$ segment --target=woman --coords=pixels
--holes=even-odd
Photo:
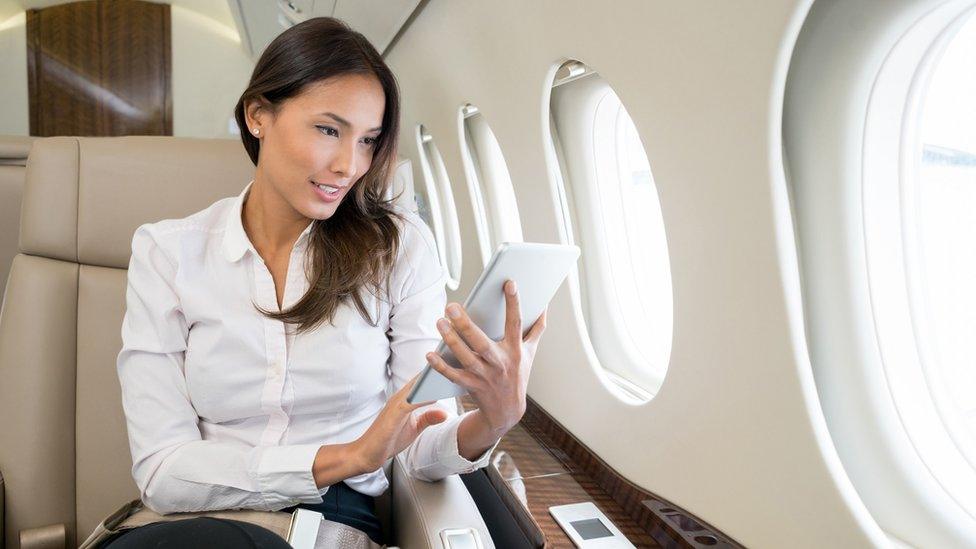
[[[410,475],[430,481],[485,466],[494,445],[522,417],[529,370],[546,321],[544,314],[523,341],[514,282],[507,283],[508,322],[506,339],[496,343],[484,336],[457,303],[446,308],[445,273],[439,265],[431,232],[417,215],[383,200],[396,158],[399,124],[399,96],[394,76],[367,40],[335,19],[317,17],[283,32],[262,54],[235,111],[245,148],[256,166],[255,177],[238,196],[223,199],[189,217],[139,226],[134,236],[118,366],[136,480],[146,506],[160,513],[229,509],[290,510],[298,506],[320,511],[329,519],[350,525],[383,543],[372,500],[389,487],[381,466],[403,450]],[[135,528],[108,542],[110,547],[215,545],[220,539],[232,546],[269,546],[268,532],[249,524],[213,519],[195,519]],[[421,407],[404,400],[426,362],[467,389],[480,408],[458,417],[452,399]],[[442,336],[465,367],[453,369],[432,351]]]

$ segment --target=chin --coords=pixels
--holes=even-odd
[[[324,220],[334,216],[338,208],[342,203],[342,199],[341,201],[331,204],[316,204],[311,207],[309,212],[305,214],[307,217],[318,220]]]
[[[323,209],[315,208],[310,213],[304,214],[310,219],[322,221],[331,218],[335,213],[335,209]]]

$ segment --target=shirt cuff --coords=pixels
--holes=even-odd
[[[458,447],[458,430],[461,423],[464,418],[476,410],[471,410],[458,417],[443,433],[437,448],[438,461],[448,470],[458,473],[469,473],[488,465],[490,457],[500,440],[496,440],[496,442],[475,460],[471,461],[460,455]]]
[[[320,490],[316,485],[312,471],[312,467],[317,453],[321,447],[320,443],[299,445],[273,446],[265,447],[258,457],[254,475],[265,502],[272,508],[280,508],[299,503],[320,503],[327,487]]]

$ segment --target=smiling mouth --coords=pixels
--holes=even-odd
[[[313,181],[312,184],[316,186],[320,189],[329,194],[335,194],[342,190],[345,187],[338,187],[327,185],[317,183]]]

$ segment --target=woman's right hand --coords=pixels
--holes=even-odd
[[[364,434],[351,444],[351,457],[358,462],[359,470],[364,474],[381,468],[387,460],[396,455],[412,443],[423,430],[429,426],[441,423],[447,419],[447,413],[441,408],[435,407],[418,414],[412,413],[418,408],[431,404],[431,402],[411,404],[406,400],[413,386],[420,379],[418,374],[390,397],[384,407]]]

